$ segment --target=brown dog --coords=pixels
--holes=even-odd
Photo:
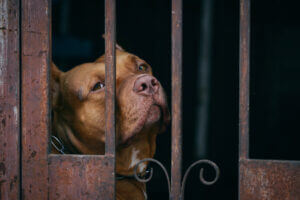
[[[170,118],[165,95],[162,87],[156,78],[152,76],[152,69],[145,61],[134,55],[127,52],[120,48],[116,49],[116,121],[116,136],[117,140],[116,159],[116,174],[131,175],[137,162],[145,158],[150,158],[154,156],[156,145],[156,135],[164,130]],[[94,62],[80,65],[67,72],[61,72],[53,63],[51,69],[52,74],[51,82],[53,117],[53,135],[57,137],[63,144],[67,153],[88,154],[104,154],[105,145],[105,69],[104,56],[102,56]],[[124,179],[117,181],[117,200],[139,200],[146,199],[145,184],[132,179]],[[143,174],[146,169],[146,163],[139,165],[138,172]]]

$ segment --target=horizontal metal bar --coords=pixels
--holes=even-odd
[[[289,200],[300,199],[300,161],[289,161],[267,160],[240,159],[240,200],[257,200],[266,199]]]
[[[112,177],[111,174],[111,169],[103,166],[111,166],[113,161],[112,157],[105,155],[53,155],[49,155],[49,185],[51,186],[49,190],[49,199],[111,199],[111,188],[110,186]]]

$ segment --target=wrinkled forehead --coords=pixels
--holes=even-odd
[[[105,63],[104,59],[100,59],[99,62],[89,63],[87,63],[77,66],[65,74],[65,82],[68,82],[74,84],[80,84],[80,83],[88,81],[88,79],[96,79],[105,80]],[[136,56],[130,53],[117,51],[116,56],[116,76],[117,80],[120,79],[124,78],[133,74],[137,73],[137,67],[142,64],[147,66],[149,69],[148,73],[152,75],[152,70],[149,64],[148,64],[143,60]]]
[[[143,65],[147,66],[148,70],[147,73],[148,73],[152,74],[152,70],[150,66],[150,65],[140,58],[130,53],[117,51],[116,58],[116,72],[117,78],[123,77],[123,76],[132,74],[133,73],[139,73],[138,70],[138,66]]]
[[[78,82],[85,81],[93,76],[100,76],[105,75],[105,65],[102,63],[86,63],[78,66],[67,72],[66,71],[65,78],[65,82],[70,82],[74,83]]]

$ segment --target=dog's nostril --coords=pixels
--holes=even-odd
[[[156,86],[157,84],[157,80],[156,79],[152,79],[151,82],[152,86]]]
[[[141,91],[145,91],[143,90],[147,89],[147,84],[146,83],[142,83],[141,87]]]

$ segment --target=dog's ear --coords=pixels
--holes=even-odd
[[[56,104],[57,106],[57,101],[59,92],[60,82],[61,74],[62,76],[63,72],[59,70],[57,66],[52,62],[51,63],[51,71],[50,75],[51,79],[50,84],[50,94],[52,106],[52,108],[55,108]]]
[[[120,45],[116,43],[116,49],[122,51],[124,51],[125,53],[125,51]]]
[[[116,42],[116,49],[120,51],[125,51],[124,48],[123,48],[118,44]],[[102,37],[105,41],[105,34],[103,34]]]
[[[98,58],[93,62],[97,63],[104,63],[105,61],[105,54],[104,54]],[[125,52],[125,50],[117,44],[116,43],[116,48],[117,50]]]
[[[94,62],[98,63],[105,62],[105,54],[101,56],[94,61]],[[126,52],[120,45],[116,44],[116,50],[123,51],[121,52]],[[105,39],[105,35],[103,33],[102,38]]]

